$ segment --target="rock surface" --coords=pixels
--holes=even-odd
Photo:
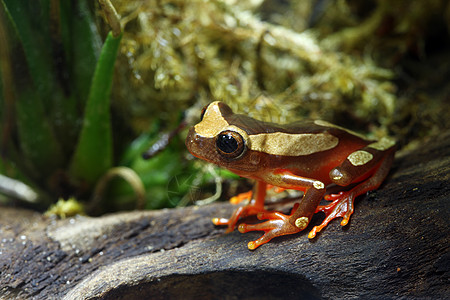
[[[261,232],[224,234],[224,229],[213,226],[209,219],[214,216],[229,216],[235,207],[226,203],[159,211],[119,213],[98,218],[80,217],[57,221],[46,218],[37,213],[17,208],[0,207],[0,298],[73,299],[160,299],[175,298],[280,299],[362,299],[444,299],[450,296],[450,131],[438,140],[430,141],[412,152],[397,155],[392,171],[380,189],[359,198],[349,225],[341,227],[338,220],[332,222],[313,241],[307,238],[308,230],[295,235],[278,238],[254,251],[247,250],[247,242],[256,239]],[[311,223],[318,223],[323,217],[318,213]]]

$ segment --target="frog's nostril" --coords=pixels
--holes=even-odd
[[[205,138],[201,135],[196,133],[194,137],[195,143],[199,144],[200,145],[205,142]]]

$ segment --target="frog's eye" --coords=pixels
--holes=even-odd
[[[216,147],[219,154],[225,158],[234,159],[240,156],[244,152],[245,148],[245,143],[243,138],[238,132],[232,131],[227,130],[220,133],[216,138]]]

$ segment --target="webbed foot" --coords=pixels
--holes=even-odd
[[[269,220],[264,222],[256,224],[240,224],[238,229],[241,233],[245,233],[251,231],[264,231],[265,233],[263,236],[256,240],[248,243],[248,247],[251,251],[262,245],[268,242],[272,239],[279,236],[287,235],[296,233],[304,229],[308,225],[309,221],[307,217],[301,217],[296,220],[291,220],[291,215],[286,215],[282,213],[278,212],[262,212],[257,214],[257,218],[260,220]],[[296,207],[292,210],[295,211]]]
[[[330,221],[338,217],[342,217],[341,226],[347,225],[352,214],[354,210],[354,195],[351,191],[349,192],[341,192],[338,194],[331,194],[324,197],[326,198],[324,199],[334,201],[328,205],[324,206],[319,206],[316,211],[317,212],[321,211],[325,213],[326,216],[323,222],[319,226],[315,226],[308,235],[310,239],[314,238],[318,232],[320,232],[323,228],[327,226]]]
[[[222,218],[213,218],[212,221],[214,225],[223,225],[228,226],[227,230],[225,231],[228,233],[233,231],[239,219],[242,218],[253,215],[257,215],[259,213],[266,212],[265,208],[261,208],[251,204],[243,206],[235,210],[230,219]]]

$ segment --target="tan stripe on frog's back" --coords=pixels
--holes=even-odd
[[[395,141],[387,137],[384,137],[380,139],[380,140],[370,144],[367,146],[370,148],[381,151],[384,151],[394,146],[395,145]]]
[[[310,133],[294,134],[279,132],[274,133],[264,133],[253,135],[249,135],[250,145],[250,149],[252,150],[274,155],[293,156],[302,156],[324,151],[329,150],[337,146],[339,142],[338,138],[327,132],[317,133]]]

